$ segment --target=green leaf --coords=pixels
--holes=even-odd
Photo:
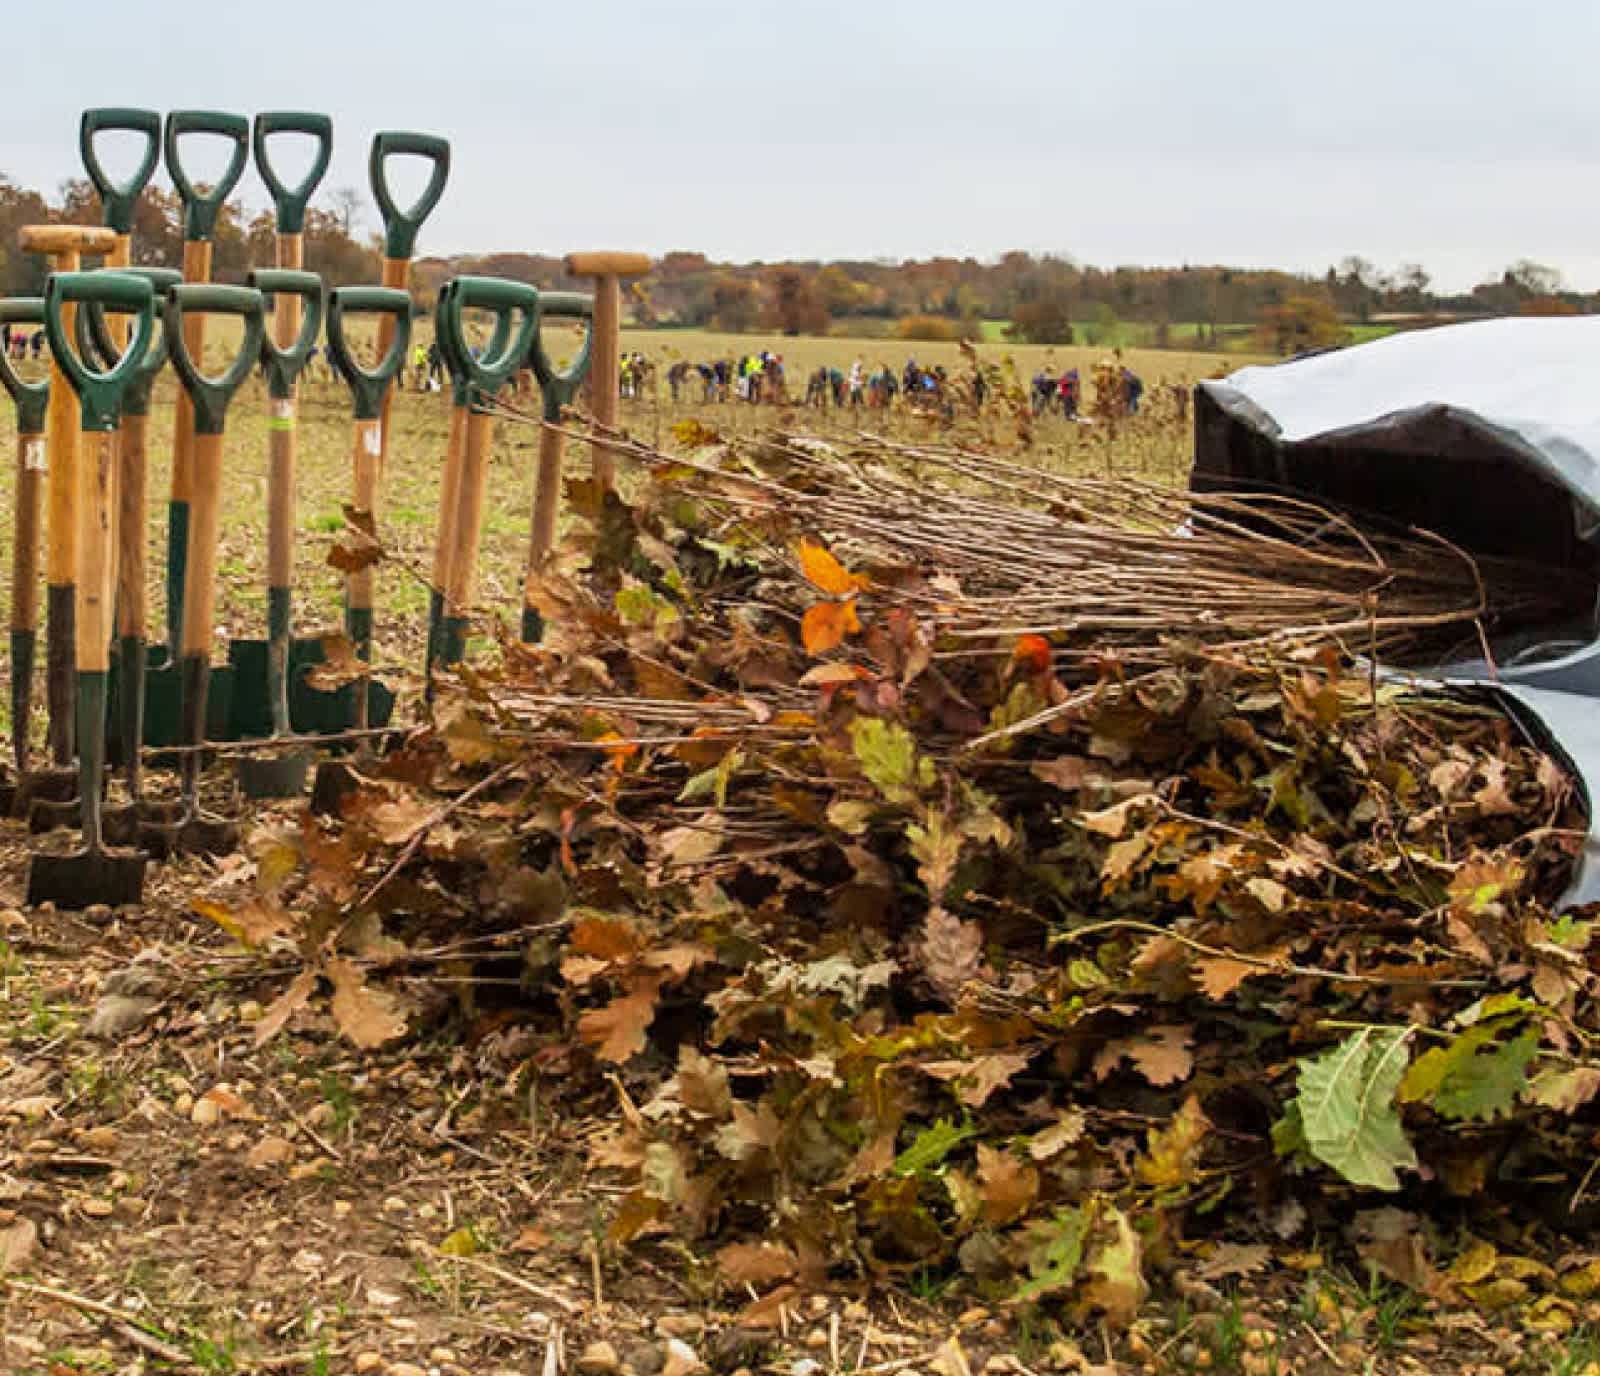
[[[718,808],[725,808],[728,791],[732,777],[745,762],[744,753],[738,749],[727,753],[718,764],[691,777],[678,795],[678,802],[693,802],[712,798]]]
[[[1091,1223],[1090,1209],[1080,1208],[1059,1211],[1047,1224],[1041,1224],[1036,1231],[1042,1235],[1042,1240],[1029,1256],[1029,1270],[1033,1278],[1018,1289],[1014,1297],[1018,1302],[1030,1302],[1049,1294],[1070,1288],[1075,1282],[1083,1260],[1085,1244]]]
[[[1540,1036],[1537,1030],[1529,1030],[1505,1044],[1494,1042],[1494,1029],[1480,1025],[1457,1037],[1448,1047],[1436,1048],[1420,1058],[1413,1071],[1425,1073],[1408,1075],[1404,1094],[1409,1100],[1427,1102],[1441,1117],[1454,1121],[1490,1121],[1509,1112],[1528,1085],[1528,1068],[1537,1056]]]
[[[977,1128],[970,1123],[956,1124],[941,1118],[920,1133],[908,1148],[897,1157],[893,1168],[896,1175],[907,1176],[920,1174],[935,1168],[959,1145],[977,1135]]]
[[[935,773],[931,762],[918,756],[913,737],[902,725],[877,718],[859,718],[850,725],[854,754],[864,774],[886,799],[892,802],[911,801],[918,786],[929,786],[934,782]]]
[[[1308,1152],[1353,1184],[1388,1191],[1399,1190],[1398,1169],[1417,1167],[1417,1157],[1404,1132],[1394,1101],[1406,1069],[1409,1032],[1401,1029],[1363,1029],[1319,1057],[1300,1061],[1296,1099]]]
[[[1306,1139],[1300,1105],[1297,1099],[1289,1102],[1282,1117],[1273,1124],[1271,1137],[1275,1154],[1286,1157],[1309,1157],[1309,1147]]]

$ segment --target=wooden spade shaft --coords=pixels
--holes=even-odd
[[[375,535],[382,471],[382,447],[385,428],[382,421],[357,419],[354,425],[353,468],[353,505],[357,520]],[[369,662],[372,656],[375,567],[369,564],[349,572],[347,583],[346,606],[347,628],[361,658]],[[356,684],[354,727],[363,731],[368,726],[370,707],[370,680],[364,675]]]
[[[382,472],[382,422],[378,420],[357,420],[354,425],[353,464],[353,508],[359,521],[370,522],[375,530]],[[370,620],[374,603],[374,567],[369,564],[349,573],[347,585],[347,607],[359,618]]]
[[[40,528],[46,473],[46,441],[43,435],[18,434],[16,444],[14,539],[11,595],[10,630],[35,632],[39,621],[38,588]]]
[[[297,448],[297,406],[296,387],[289,398],[273,401],[269,429],[269,456],[268,587],[287,589],[292,586]],[[273,333],[275,346],[287,352],[297,343],[303,319],[303,299],[295,292],[278,292],[274,298]],[[297,234],[280,234],[277,240],[277,261],[280,269],[300,271],[303,263],[303,238]]]
[[[106,673],[109,669],[117,561],[114,533],[120,472],[118,432],[104,431],[84,436],[80,454],[79,489],[76,514],[78,563],[76,573],[77,601],[75,646],[78,673]]]
[[[618,417],[620,374],[621,277],[640,276],[650,271],[651,261],[645,254],[598,251],[569,254],[564,262],[568,274],[594,279],[592,329],[593,351],[587,385],[591,416],[602,426],[614,429]],[[597,440],[591,447],[593,476],[606,487],[615,487],[617,460],[610,447]]]
[[[440,503],[435,551],[432,568],[426,667],[430,676],[425,691],[431,695],[431,670],[438,665],[454,660],[453,635],[447,631],[446,596],[456,544],[456,530],[468,419],[468,406],[463,402],[451,406],[446,454],[441,480]]]
[[[541,428],[535,483],[524,605],[532,606],[528,591],[554,548],[559,506],[564,450],[564,437],[557,425],[547,421]]]
[[[470,410],[467,417],[465,447],[455,525],[454,553],[447,576],[445,603],[447,616],[465,617],[476,596],[477,569],[480,549],[490,453],[494,434],[494,422],[492,414]]]
[[[78,492],[77,461],[80,419],[78,397],[58,360],[51,358],[47,419],[48,453],[48,497],[47,582],[53,587],[69,587],[75,580],[77,557],[77,526],[75,516]],[[52,256],[51,271],[67,273],[80,271],[81,259],[77,251],[65,251]],[[65,302],[60,313],[69,338],[73,337],[77,306]]]
[[[220,434],[197,434],[193,436],[189,547],[184,593],[181,647],[182,657],[209,660],[215,617],[216,594],[215,577],[220,529],[220,498],[224,437]]]
[[[14,531],[9,642],[13,752],[19,776],[28,770],[36,639],[39,620],[38,592],[40,521],[44,493],[45,443],[44,435],[18,433],[14,495]]]
[[[197,444],[194,404],[186,388],[180,388],[177,393],[170,486],[168,537],[167,603],[169,643],[178,646],[185,627],[192,506],[196,486],[195,455]],[[185,240],[183,255],[184,282],[205,283],[211,279],[213,247],[207,240]],[[207,318],[204,312],[186,313],[183,325],[184,344],[203,370]]]
[[[52,762],[60,769],[70,766],[76,752],[74,665],[76,594],[74,587],[78,560],[78,462],[80,417],[77,396],[58,360],[52,353],[47,418],[47,485],[46,574],[48,606],[47,651],[48,737]],[[64,251],[53,256],[52,272],[77,272],[82,264],[77,251]],[[68,304],[62,307],[63,324],[71,338],[78,307]]]
[[[411,259],[385,258],[382,263],[382,286],[409,292],[411,278]],[[385,313],[379,317],[376,356],[384,358],[393,342],[398,320],[393,315]],[[386,388],[382,400],[381,458],[386,465],[391,427],[390,423],[395,389]]]
[[[130,413],[122,416],[119,449],[116,530],[117,633],[120,638],[144,641],[148,630],[146,596],[146,555],[148,415]]]

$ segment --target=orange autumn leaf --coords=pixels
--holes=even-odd
[[[859,633],[862,628],[856,613],[856,604],[853,598],[843,602],[815,604],[804,614],[801,628],[803,645],[809,654],[818,655],[828,652],[841,644],[847,635]]]
[[[621,774],[626,768],[628,760],[637,755],[641,748],[637,742],[629,741],[617,730],[608,730],[596,738],[598,743],[613,742],[618,744],[606,746],[606,753],[614,770]]]
[[[1043,636],[1036,634],[1025,634],[1018,639],[1013,649],[1012,659],[1016,664],[1029,672],[1037,674],[1049,671],[1052,666],[1052,651],[1049,641]]]
[[[851,574],[826,547],[804,540],[798,544],[797,552],[803,573],[807,580],[824,593],[837,597],[844,597],[866,588],[868,580],[864,576]]]

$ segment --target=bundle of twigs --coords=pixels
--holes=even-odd
[[[1280,495],[1184,493],[1133,480],[1058,475],[953,447],[905,444],[864,433],[846,444],[787,435],[728,439],[699,432],[690,453],[667,453],[619,435],[613,448],[647,474],[678,485],[747,541],[754,537],[782,561],[796,530],[819,536],[847,563],[875,573],[874,592],[900,599],[936,627],[942,656],[993,655],[1028,633],[1051,638],[1059,667],[1102,662],[1108,650],[1130,665],[1156,663],[1164,643],[1178,637],[1225,649],[1333,637],[1364,653],[1414,660],[1442,640],[1559,619],[1592,602],[1592,590],[1576,576],[1506,559],[1479,559],[1430,532],[1364,530],[1336,512]],[[892,575],[907,568],[938,579],[935,587]]]

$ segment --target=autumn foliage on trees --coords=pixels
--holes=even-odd
[[[1330,300],[1320,294],[1293,295],[1281,303],[1268,306],[1262,313],[1256,332],[1257,343],[1265,351],[1286,355],[1339,345],[1348,341],[1349,331]]]

